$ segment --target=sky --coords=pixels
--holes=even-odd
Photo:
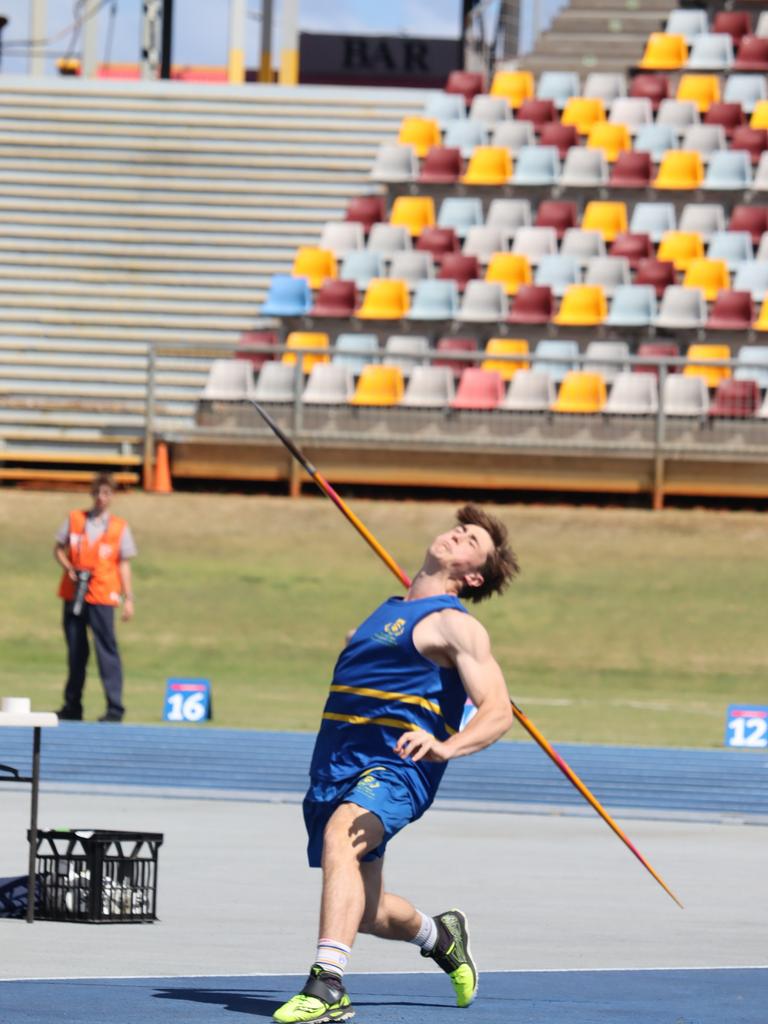
[[[299,29],[310,32],[338,32],[456,38],[459,33],[461,0],[338,0],[299,0]],[[173,62],[185,64],[225,64],[227,57],[229,0],[174,0]],[[104,0],[99,15],[100,59],[110,58],[114,62],[137,62],[139,58],[142,0]],[[32,0],[0,0],[0,14],[10,19],[2,35],[1,72],[8,74],[27,72],[26,50],[13,42],[29,39],[29,14]],[[74,23],[83,0],[47,0],[47,24],[51,71],[55,57],[79,53],[80,43],[68,29]],[[260,48],[260,30],[257,18],[261,8],[260,0],[248,0],[246,62],[249,67],[258,67]],[[274,40],[279,41],[280,0],[273,0]]]

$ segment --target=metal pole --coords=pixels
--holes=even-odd
[[[98,50],[99,40],[98,36],[100,0],[91,0],[84,6],[82,17],[83,37],[82,60],[81,73],[83,77],[88,78],[96,77],[98,68]]]
[[[659,363],[658,378],[659,397],[656,421],[654,452],[654,471],[652,504],[653,510],[662,510],[664,505],[664,470],[665,417],[664,398],[665,383],[668,371],[667,363]]]
[[[272,82],[272,36],[273,14],[273,0],[262,0],[261,29],[261,53],[259,75],[259,82]]]
[[[29,60],[29,74],[35,76],[42,76],[45,72],[44,42],[47,36],[47,0],[32,0],[30,9],[29,36],[32,43]]]
[[[228,71],[228,81],[232,84],[242,84],[245,80],[245,38],[246,0],[230,0],[229,30]]]
[[[281,7],[281,43],[279,81],[281,85],[297,85],[299,78],[299,33],[298,0],[283,0]]]
[[[36,865],[38,805],[41,735],[41,727],[35,726],[33,732],[32,794],[31,801],[29,843],[28,874],[28,900],[26,920],[30,924],[34,922],[36,886]]]
[[[163,0],[162,29],[162,47],[161,68],[160,77],[164,79],[170,79],[172,66],[172,41],[173,19],[173,0]]]
[[[154,343],[149,343],[147,355],[147,377],[145,407],[145,419],[143,465],[143,485],[146,492],[154,489],[154,426],[155,404],[156,364],[156,349]]]

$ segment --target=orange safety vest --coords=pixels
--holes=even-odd
[[[68,556],[75,570],[89,570],[92,574],[86,596],[87,603],[101,605],[118,605],[120,596],[121,582],[118,567],[121,538],[127,521],[110,514],[105,532],[93,543],[88,540],[85,528],[87,513],[78,509],[69,514],[69,543]],[[65,571],[59,589],[59,596],[68,602],[75,598],[76,585]]]

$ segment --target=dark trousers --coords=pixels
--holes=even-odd
[[[64,695],[65,707],[74,713],[82,713],[82,693],[85,685],[86,669],[90,651],[87,630],[90,626],[96,651],[97,663],[107,702],[107,713],[123,716],[122,692],[123,684],[122,666],[114,629],[114,607],[109,605],[99,605],[84,603],[81,616],[72,615],[72,602],[64,602],[63,615],[63,626],[68,652],[68,674]]]

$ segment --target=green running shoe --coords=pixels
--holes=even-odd
[[[469,932],[465,914],[457,908],[434,917],[438,932],[438,938],[435,947],[429,952],[422,950],[420,955],[432,958],[444,972],[449,975],[456,994],[457,1006],[462,1008],[470,1005],[476,997],[479,981],[477,969],[471,955],[469,944]]]
[[[301,992],[279,1007],[273,1014],[273,1019],[281,1024],[302,1024],[308,1022],[322,1023],[345,1021],[353,1017],[355,1012],[351,1005],[350,999],[339,977],[333,973],[324,971],[316,964],[311,967],[309,977]]]

